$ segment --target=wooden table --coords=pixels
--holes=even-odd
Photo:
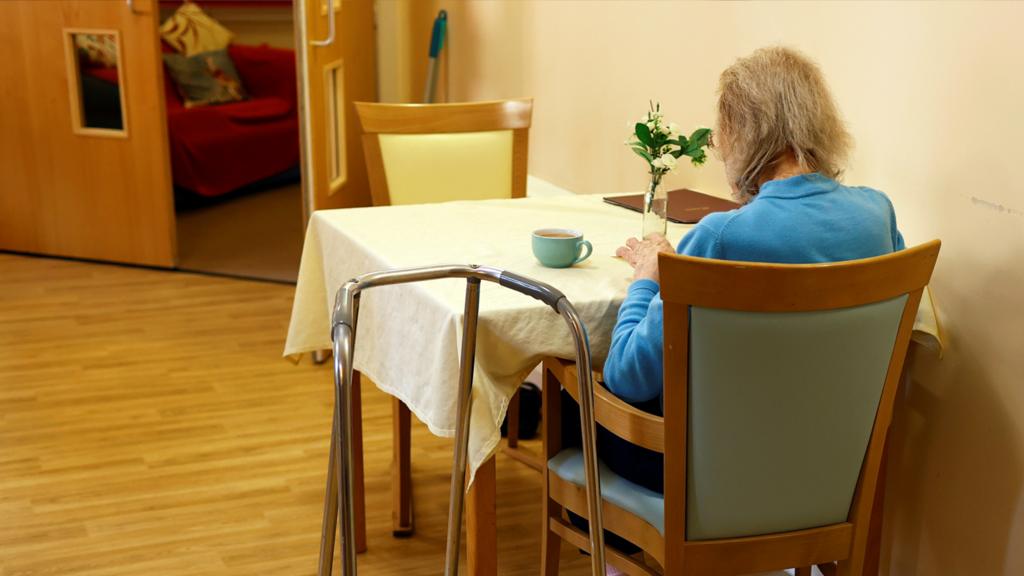
[[[285,354],[292,355],[330,348],[330,311],[336,291],[346,280],[371,271],[437,264],[480,264],[508,270],[554,285],[574,304],[587,328],[595,367],[602,367],[618,310],[632,278],[629,264],[614,257],[614,251],[626,238],[640,234],[641,220],[637,213],[606,204],[596,195],[410,205],[314,212],[308,227]],[[382,390],[400,399],[437,435],[453,436],[464,281],[442,280],[370,290],[362,297],[353,366]],[[496,574],[495,452],[509,400],[525,376],[544,356],[574,358],[573,342],[563,321],[542,303],[493,285],[482,287],[469,461],[471,484],[467,502],[469,565],[473,574]],[[543,226],[579,229],[593,245],[593,256],[571,269],[545,269],[534,260],[529,243],[532,231]],[[937,335],[928,298],[928,307],[917,330]],[[691,226],[669,224],[668,237],[675,244]],[[399,479],[407,478],[407,470],[396,470]]]

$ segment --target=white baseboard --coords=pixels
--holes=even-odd
[[[546,180],[528,174],[527,181],[527,197],[552,197],[574,195],[572,191],[560,187]]]

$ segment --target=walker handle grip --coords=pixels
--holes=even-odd
[[[499,284],[503,286],[539,300],[553,309],[558,313],[558,301],[565,298],[564,294],[549,284],[532,280],[512,272],[506,271],[502,271],[499,278]]]

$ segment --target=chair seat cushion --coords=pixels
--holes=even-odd
[[[623,478],[599,461],[599,472],[603,499],[641,518],[656,528],[664,536],[664,494],[657,493]],[[581,450],[576,447],[563,450],[548,461],[548,469],[560,478],[581,487],[585,486],[584,458]],[[779,570],[755,574],[749,576],[793,576],[793,570]]]
[[[643,519],[664,535],[664,498],[662,494],[650,490],[623,478],[615,473],[599,460],[599,471],[602,495],[603,499]],[[584,458],[581,450],[577,448],[570,448],[562,451],[548,461],[548,469],[563,480],[582,487],[586,484],[585,479]]]

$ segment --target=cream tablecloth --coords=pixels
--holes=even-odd
[[[598,195],[480,201],[323,211],[314,213],[308,226],[285,352],[287,356],[330,348],[330,313],[336,291],[347,280],[370,271],[437,264],[482,264],[512,271],[552,284],[563,292],[576,307],[588,329],[595,367],[603,366],[617,312],[631,279],[631,268],[613,254],[626,237],[639,235],[641,218],[635,213],[605,204]],[[465,280],[452,279],[370,289],[362,295],[353,366],[386,392],[401,399],[435,435],[454,436],[459,347],[464,303]],[[545,355],[574,358],[572,339],[561,318],[537,301],[486,281],[482,287],[470,441],[470,466],[473,473],[496,449],[509,398],[522,380]],[[543,227],[565,227],[582,231],[595,248],[590,259],[571,269],[543,268],[532,256],[530,241],[532,230]],[[916,329],[934,344],[941,342],[930,298],[924,298]],[[668,238],[675,245],[690,226],[669,224]]]

